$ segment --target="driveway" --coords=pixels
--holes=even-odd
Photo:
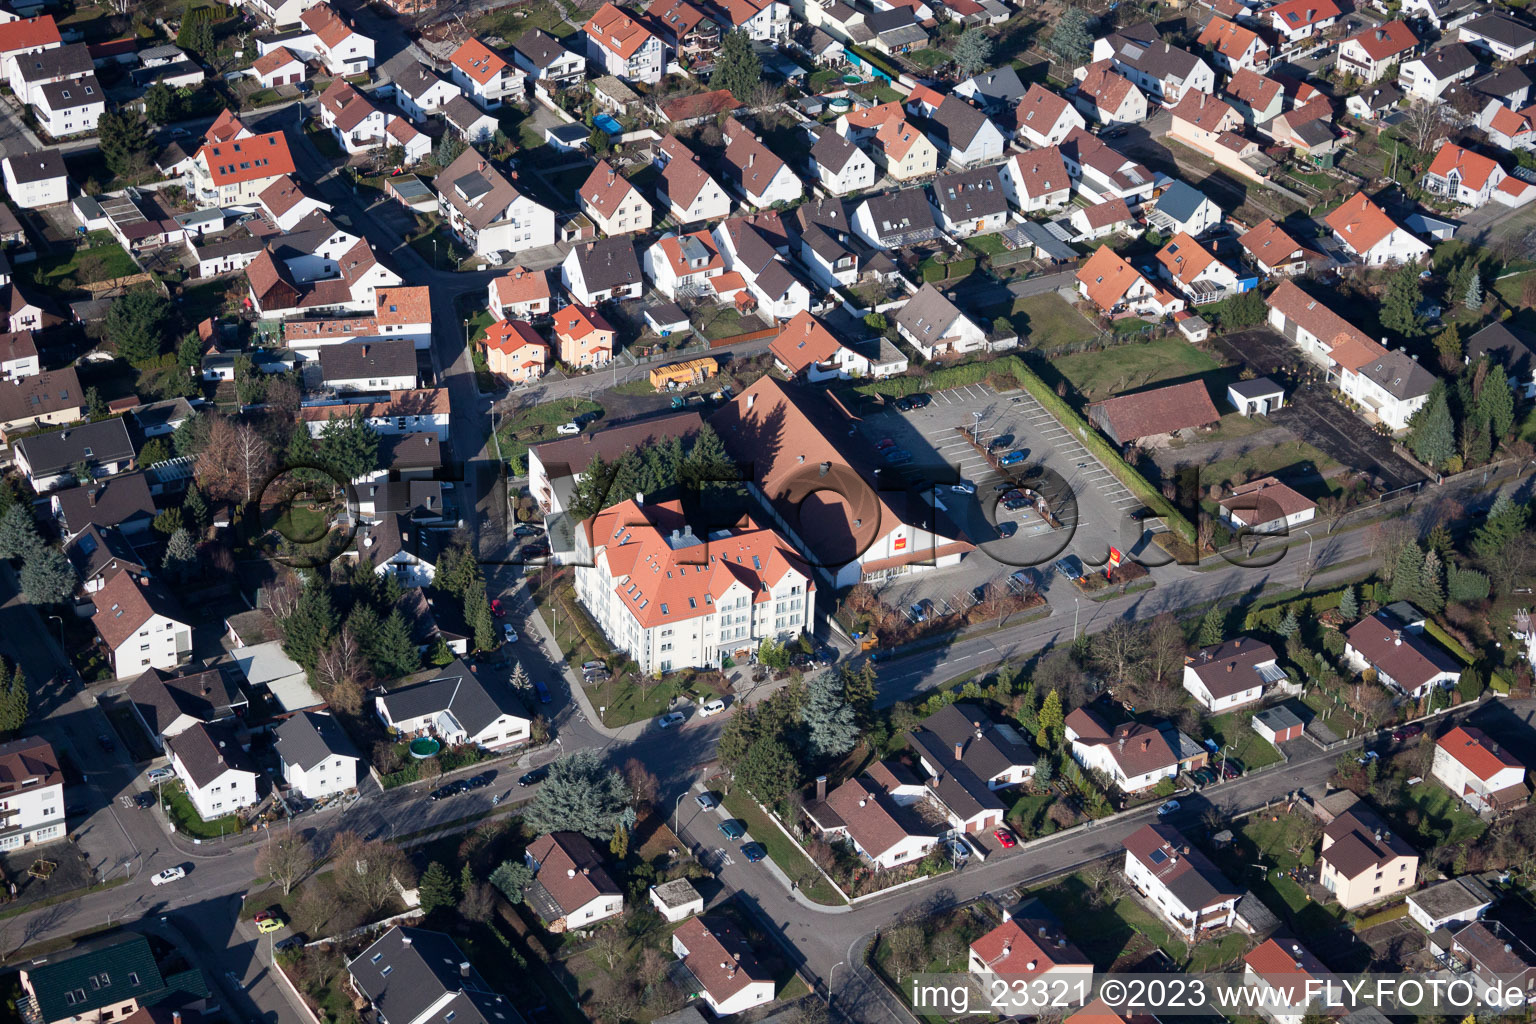
[[[1266,329],[1254,329],[1216,338],[1216,343],[1232,358],[1239,360],[1256,372],[1276,379],[1287,387],[1286,406],[1269,417],[1272,422],[1284,427],[1301,440],[1316,447],[1341,464],[1371,474],[1379,487],[1388,491],[1426,481],[1425,474],[1394,450],[1392,443],[1335,400],[1327,389],[1320,386],[1297,387],[1298,372],[1303,366],[1302,356],[1280,335]]]

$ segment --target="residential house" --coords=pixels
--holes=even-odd
[[[117,679],[136,676],[149,667],[172,669],[185,660],[191,650],[191,627],[185,622],[179,602],[162,584],[147,577],[120,573],[104,585],[94,597],[93,625],[108,651]]]
[[[1223,86],[1223,95],[1233,109],[1237,110],[1248,127],[1259,127],[1265,125],[1282,112],[1285,100],[1283,85],[1274,79],[1245,68],[1234,73]]]
[[[446,439],[449,420],[449,403],[447,389],[435,388],[391,392],[387,400],[356,400],[319,406],[302,406],[298,417],[306,423],[312,435],[318,437],[332,419],[360,418],[381,434],[403,434],[431,432],[441,440]],[[374,564],[381,565],[377,557]]]
[[[1529,56],[1536,48],[1536,31],[1505,13],[1491,12],[1461,25],[1458,31],[1458,40],[1501,61],[1517,61]]]
[[[1145,120],[1148,112],[1146,96],[1126,77],[1117,71],[1112,61],[1105,59],[1087,65],[1072,94],[1073,101],[1079,112],[1101,124],[1135,124]]]
[[[940,222],[951,235],[961,238],[997,231],[1006,226],[1008,218],[1008,200],[996,166],[992,166],[940,175],[933,183],[933,195]],[[1040,172],[1047,175],[1054,173],[1057,189],[1054,194],[1047,192],[1031,199],[1053,201],[1053,205],[1065,205],[1069,196],[1070,184],[1058,153],[1053,149],[1037,151],[1054,156],[1054,172]],[[1037,174],[1025,178],[1032,185],[1040,189]]]
[[[1386,75],[1390,68],[1416,49],[1420,41],[1402,20],[1394,20],[1375,26],[1371,26],[1339,43],[1337,64],[1340,69],[1367,83],[1375,83]]]
[[[572,368],[606,366],[614,357],[615,329],[594,307],[577,302],[562,308],[554,314],[554,329],[560,362]]]
[[[751,471],[745,487],[764,507],[777,530],[816,567],[820,578],[833,587],[954,565],[973,547],[943,513],[924,500],[908,500],[905,494],[871,488],[860,471],[871,474],[869,450],[844,410],[831,404],[821,392],[779,383],[770,376],[761,378],[714,412],[709,420],[732,457]],[[835,486],[849,499],[828,505],[803,496]]]
[[[1244,956],[1243,984],[1259,992],[1264,1008],[1263,1015],[1276,1024],[1300,1024],[1305,1016],[1321,1011],[1325,1003],[1332,1002],[1336,1005],[1343,995],[1342,986],[1331,980],[1332,972],[1296,940],[1271,938]]]
[[[1490,142],[1502,149],[1510,152],[1536,149],[1536,105],[1519,109],[1512,109],[1497,99],[1489,99],[1478,116],[1477,124],[1486,134]]]
[[[578,193],[581,211],[590,218],[599,233],[611,236],[649,230],[652,222],[652,208],[637,188],[605,160],[600,160]]]
[[[6,193],[17,206],[23,209],[34,209],[66,202],[69,198],[69,177],[61,156],[57,149],[46,149],[22,156],[6,156],[1,163]]]
[[[227,142],[204,144],[196,153],[190,168],[192,190],[199,206],[220,207],[256,203],[263,192],[282,177],[295,173],[295,167],[284,132],[279,132],[243,137]]]
[[[1060,148],[1063,160],[1080,196],[1089,202],[1103,202],[1117,197],[1134,207],[1151,198],[1156,182],[1151,171],[1143,165],[1111,148],[1098,137],[1084,129],[1072,132]]]
[[[645,17],[611,2],[605,2],[589,19],[583,27],[588,59],[608,73],[625,80],[653,84],[661,81],[665,63],[665,47],[660,37],[652,32]]]
[[[722,36],[720,23],[712,16],[688,0],[659,0],[647,9],[647,15],[660,32],[664,42],[673,51],[679,62],[691,68],[705,68],[711,66]]]
[[[125,693],[133,714],[157,750],[163,750],[165,741],[175,737],[195,725],[231,724],[245,715],[249,703],[240,690],[216,668],[185,675],[169,675],[154,667],[148,667],[128,685]],[[124,575],[134,575],[138,568],[130,565]]]
[[[1199,849],[1192,846],[1179,830],[1170,825],[1160,823],[1143,826],[1123,842],[1126,852],[1124,871],[1137,890],[1144,895],[1157,913],[1189,942],[1208,929],[1232,926],[1235,919],[1235,905],[1244,892],[1231,883]]]
[[[196,723],[165,741],[171,765],[185,788],[187,797],[203,820],[210,821],[241,811],[258,803],[258,768],[236,738],[234,730],[221,726],[211,726]],[[118,580],[131,579],[125,573]]]
[[[586,836],[576,832],[556,832],[537,837],[525,849],[525,862],[534,872],[534,880],[523,893],[523,902],[536,913],[552,932],[587,929],[623,912],[623,891],[607,871],[598,850]]]
[[[722,917],[695,917],[686,921],[672,933],[672,951],[679,959],[681,968],[673,982],[681,981],[685,996],[702,1000],[718,1018],[730,1016],[773,1000],[776,990],[773,977],[757,957],[750,943],[730,920]],[[748,0],[733,0],[744,4]]]
[[[535,202],[474,149],[469,147],[434,181],[439,201],[451,230],[480,254],[503,250],[515,252],[555,244],[555,212]]]
[[[326,346],[319,351],[319,361],[322,379],[326,388],[335,393],[356,392],[401,391],[415,388],[417,384],[417,357],[415,343],[407,339],[370,341]]]
[[[60,430],[31,435],[12,443],[13,457],[16,466],[39,494],[67,483],[84,483],[74,478],[74,467],[82,463],[88,464],[92,477],[111,476],[133,468],[136,451],[121,417],[76,425]]]
[[[394,926],[347,965],[350,987],[378,1020],[387,1024],[426,1024],[446,1021],[450,1014],[468,1024],[523,1024],[522,1016],[508,998],[494,992],[449,935],[416,927]]]
[[[1282,54],[1293,59],[1321,45],[1321,35],[1336,24],[1343,11],[1334,0],[1286,0],[1264,10],[1269,26],[1279,37]]]
[[[811,171],[825,190],[835,196],[842,196],[873,187],[876,177],[875,163],[862,149],[834,131],[822,131],[809,153]]]
[[[980,834],[1001,824],[1005,805],[997,793],[1027,781],[1033,774],[1033,754],[1027,742],[1011,727],[992,722],[988,714],[973,704],[952,705],[922,722],[921,726],[908,734],[908,739],[928,780],[927,797],[947,819],[952,833]]]
[[[40,126],[52,138],[59,139],[96,130],[99,118],[105,111],[105,91],[93,73],[80,78],[45,84],[40,87],[33,108]]]
[[[1219,502],[1222,517],[1236,530],[1260,534],[1284,534],[1313,520],[1317,509],[1315,503],[1270,475],[1233,487],[1230,494]]]
[[[1426,402],[1436,382],[1435,375],[1404,351],[1399,349],[1377,353],[1358,366],[1341,374],[1339,384],[1340,391],[1364,407],[1366,418],[1383,424],[1395,432],[1406,430],[1412,417]]]
[[[164,978],[146,937],[133,932],[119,932],[82,941],[64,954],[36,958],[22,966],[17,976],[21,991],[17,1010],[40,1024],[93,1024],[97,1022],[133,1020],[140,1024],[140,1008],[165,1004],[180,1005],[209,997],[206,982],[196,968]],[[194,1024],[201,1018],[188,1014]],[[163,1017],[157,1017],[154,1024],[163,1024]]]
[[[0,438],[9,438],[18,432],[78,422],[85,414],[85,395],[74,367],[65,367],[59,370],[10,379],[9,386],[0,388]]]
[[[508,62],[479,39],[471,38],[461,44],[449,58],[450,77],[466,96],[483,109],[490,111],[499,109],[507,98],[520,98],[524,93],[524,71]]]
[[[303,62],[285,47],[279,46],[268,51],[253,63],[252,68],[257,73],[257,80],[263,89],[274,89],[283,85],[298,85],[306,80],[306,68]]]
[[[94,64],[86,43],[77,42],[70,44],[37,49],[25,54],[15,53],[5,55],[3,61],[7,81],[18,101],[26,105],[36,104],[43,85],[93,76]]]
[[[973,103],[990,117],[1016,108],[1028,91],[1015,70],[1010,64],[979,73],[957,84],[952,91]]]
[[[1536,954],[1504,924],[1491,920],[1477,920],[1455,931],[1449,953],[1451,958],[1460,962],[1472,977],[1479,1000],[1490,1001],[1496,994],[1508,1000],[1511,993],[1518,993],[1526,1006],[1536,997]]]
[[[517,319],[530,320],[536,317],[549,314],[552,310],[552,291],[547,271],[531,271],[521,266],[514,266],[509,272],[492,280],[488,288],[488,311],[498,319]]]
[[[42,373],[39,355],[33,334],[29,331],[0,333],[0,380],[14,380]]]
[[[903,118],[897,117],[883,122],[875,132],[873,148],[878,162],[888,176],[899,182],[927,178],[936,172],[940,158],[939,149],[917,126]]]
[[[1442,145],[1421,180],[1426,192],[1472,207],[1482,206],[1493,198],[1500,184],[1506,176],[1502,168],[1492,159],[1446,141]]]
[[[1430,774],[1479,814],[1498,813],[1524,806],[1528,802],[1531,790],[1525,783],[1526,766],[1506,748],[1475,727],[1458,725],[1436,741]]]
[[[673,300],[683,297],[713,298],[716,294],[710,283],[711,279],[719,277],[725,273],[724,263],[709,231],[701,231],[686,235],[666,235],[646,249],[642,260],[646,273],[660,293]]]
[[[1210,399],[1203,382],[1199,380],[1118,396],[1089,405],[1088,419],[1117,445],[1124,446],[1154,443],[1184,431],[1191,431],[1217,423],[1220,417]]]
[[[1216,203],[1194,187],[1182,181],[1175,181],[1159,195],[1148,218],[1150,226],[1158,228],[1166,234],[1183,233],[1197,239],[1221,223],[1223,215]]]
[[[1478,62],[1472,50],[1462,43],[1454,43],[1431,50],[1424,55],[1402,61],[1399,66],[1398,84],[1411,99],[1429,101],[1442,99],[1455,82],[1470,79],[1477,72]]]
[[[1069,215],[1069,223],[1078,234],[1074,241],[1091,241],[1117,234],[1133,235],[1139,233],[1139,226],[1123,200],[1117,198],[1087,206],[1074,206]]]
[[[858,278],[858,254],[855,250],[851,224],[842,200],[836,197],[802,204],[795,213],[799,231],[799,258],[819,285],[829,289],[853,284]]]
[[[102,480],[92,480],[78,486],[53,491],[48,495],[49,507],[63,539],[68,541],[92,524],[100,528],[116,527],[127,537],[144,537],[157,511],[144,472],[133,472]]]
[[[1504,369],[1516,394],[1525,399],[1536,397],[1536,346],[1524,333],[1501,323],[1493,323],[1473,334],[1467,341],[1465,347],[1465,360],[1473,364],[1485,356]]]
[[[733,117],[728,117],[723,130],[726,147],[723,158],[725,173],[740,190],[750,204],[760,209],[772,206],[779,202],[794,202],[803,196],[803,184],[782,159],[776,155],[755,135]]]
[[[811,313],[803,310],[793,318],[770,343],[770,352],[775,356],[775,365],[790,378],[802,376],[813,382],[868,375],[869,358],[856,349],[844,344]]]
[[[1350,96],[1346,99],[1346,109],[1352,116],[1365,121],[1374,122],[1386,118],[1405,100],[1405,94],[1395,83],[1379,83],[1373,87]]]
[[[600,301],[639,298],[644,288],[644,279],[632,240],[625,236],[585,242],[574,246],[561,264],[562,283],[574,300],[585,305],[592,305]]]
[[[694,408],[685,411],[669,413],[625,424],[530,446],[528,460],[528,490],[547,515],[566,511],[574,497],[582,475],[594,456],[601,456],[604,461],[615,460],[631,449],[639,450],[676,437],[687,443],[696,434],[701,422],[700,414]]]
[[[1143,21],[1119,29],[1094,41],[1092,61],[1110,60],[1117,70],[1156,102],[1169,106],[1178,103],[1186,89],[1212,93],[1216,85],[1214,69],[1202,59],[1164,41],[1150,22]]]
[[[789,41],[791,6],[779,0],[717,0],[714,6],[723,20],[725,31],[742,31],[752,42],[783,43]]]
[[[1330,382],[1386,352],[1379,344],[1291,281],[1283,281],[1267,299],[1269,324],[1299,348],[1306,357],[1327,371]]]
[[[1065,736],[1073,759],[1085,768],[1104,772],[1123,793],[1133,793],[1153,787],[1164,779],[1176,777],[1180,769],[1178,756],[1162,732],[1157,727],[1133,722],[1111,727],[1093,711],[1081,707],[1068,715],[1065,724]]]
[[[1357,800],[1325,826],[1319,858],[1319,883],[1334,895],[1346,910],[1383,901],[1416,886],[1419,857],[1410,845],[1362,801]]]
[[[515,385],[530,383],[542,377],[547,370],[551,355],[551,347],[548,341],[526,321],[518,319],[496,321],[488,327],[483,343],[487,366],[490,372],[506,377]]]
[[[1066,99],[1035,82],[1019,102],[1014,111],[1017,138],[1035,148],[1054,146],[1063,141],[1074,128],[1086,128],[1086,120]]]
[[[906,117],[907,112],[901,103],[885,102],[866,107],[856,107],[838,116],[834,124],[836,132],[858,145],[862,145],[873,139],[883,125],[892,120],[900,120]]]
[[[26,18],[16,18],[0,23],[0,75],[9,79],[15,66],[22,58],[52,49],[59,48],[63,45],[61,34],[52,13]]]
[[[581,56],[566,49],[553,37],[541,29],[528,29],[512,46],[513,61],[539,87],[555,91],[578,85],[585,77],[585,62]]]
[[[315,212],[329,213],[332,207],[313,193],[310,188],[293,177],[285,176],[277,179],[258,196],[260,207],[276,227],[283,232],[292,232]]]
[[[1112,314],[1127,311],[1141,315],[1161,317],[1184,309],[1183,300],[1154,286],[1109,246],[1099,246],[1076,273],[1080,294],[1104,314]]]
[[[1345,658],[1356,671],[1373,670],[1380,683],[1417,699],[1422,697],[1434,686],[1450,688],[1459,680],[1462,666],[1446,651],[1423,636],[1422,623],[1402,622],[1391,612],[1384,610],[1365,617],[1348,630]]]
[[[1247,637],[1238,637],[1233,640],[1202,648],[1184,665],[1183,686],[1210,714],[1220,714],[1262,698],[1265,687],[1286,680],[1285,672],[1278,667],[1276,654],[1269,645]]]
[[[4,816],[0,830],[0,850],[11,850],[43,844],[64,838],[66,834],[66,807],[63,793],[64,777],[54,750],[48,742],[37,736],[27,736],[0,744],[0,815]]]
[[[1004,910],[1002,922],[970,944],[967,960],[968,973],[992,990],[991,986],[1042,985],[1044,991],[1060,986],[1069,1004],[1076,1001],[1078,992],[1086,992],[1090,986],[1094,965],[1067,936],[1059,920],[1037,900],[1032,900],[1016,912]]]
[[[1476,876],[1466,875],[1430,885],[1407,896],[1408,917],[1430,935],[1443,928],[1453,932],[1462,926],[1481,919],[1494,902],[1494,896]]]
[[[336,78],[320,97],[320,119],[323,126],[330,129],[347,155],[356,155],[385,145],[385,127],[387,120],[385,112],[376,107],[343,78]]]
[[[311,801],[357,789],[361,757],[347,734],[330,714],[303,711],[284,720],[277,726],[275,748],[281,763],[283,778],[299,795]]]
[[[1243,127],[1243,119],[1232,107],[1215,97],[1202,92],[1187,90],[1172,111],[1169,137],[1185,144],[1213,158],[1219,146],[1220,137]]]
[[[1237,272],[1220,260],[1193,238],[1181,232],[1168,241],[1156,255],[1163,277],[1173,283],[1191,306],[1219,301],[1239,289]]]
[[[1377,266],[1412,262],[1429,256],[1430,246],[1398,225],[1374,202],[1362,192],[1358,192],[1325,216],[1324,221],[1347,251],[1365,265]]]
[[[1404,17],[1422,19],[1438,33],[1451,32],[1485,12],[1488,7],[1477,0],[1405,0],[1400,11]]]
[[[930,283],[926,284],[895,313],[898,334],[930,361],[986,350],[988,346],[986,331],[962,311],[948,298]]]
[[[1492,71],[1472,80],[1469,89],[1480,98],[1497,100],[1503,105],[1513,110],[1519,110],[1526,107],[1531,97],[1532,80],[1529,65],[1518,65]]]
[[[939,237],[939,230],[935,222],[933,209],[921,188],[908,188],[865,199],[856,209],[852,221],[852,232],[867,244],[877,249],[894,249],[924,241],[931,241]]]
[[[1217,68],[1230,74],[1242,69],[1262,73],[1269,60],[1269,44],[1252,28],[1218,16],[1207,22],[1196,43],[1209,51]]]
[[[471,146],[484,145],[492,141],[500,123],[496,117],[477,106],[461,94],[450,99],[441,109],[445,124],[454,131],[457,136]]]
[[[806,815],[821,835],[834,842],[846,841],[865,862],[878,870],[885,870],[920,861],[939,842],[932,828],[922,824],[871,776],[848,779],[829,794],[825,793],[825,777],[817,779],[819,798],[806,806]],[[895,769],[905,770],[900,764]]]
[[[668,134],[654,150],[654,159],[662,171],[656,186],[656,199],[680,226],[729,217],[732,202],[725,190],[703,167],[696,154],[674,136]]]
[[[394,101],[413,121],[424,122],[432,114],[442,112],[452,100],[464,95],[460,87],[418,61],[410,50],[404,50],[384,64],[382,70],[392,83]]]
[[[1316,258],[1316,254],[1302,247],[1270,219],[1266,219],[1239,236],[1239,243],[1257,267],[1267,276],[1294,276],[1305,272],[1310,260]]]
[[[998,160],[1003,154],[1006,144],[1002,131],[986,115],[959,96],[950,93],[932,115],[933,130],[932,139],[944,160],[959,167],[967,167]],[[1066,107],[1064,99],[1060,106]]]
[[[499,680],[482,680],[463,662],[455,659],[436,679],[396,689],[374,697],[375,712],[386,727],[404,735],[430,735],[447,744],[470,744],[490,750],[501,750],[526,742],[530,734],[531,719],[509,685]]]

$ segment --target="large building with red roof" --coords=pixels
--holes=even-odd
[[[629,498],[584,521],[577,530],[576,595],[616,648],[626,650],[646,675],[688,667],[719,668],[726,659],[745,664],[764,639],[788,640],[812,629],[816,587],[810,568],[779,533],[746,517],[733,527],[697,533],[684,516],[681,502],[645,503]]]
[[[280,178],[295,173],[295,165],[284,132],[269,133],[204,144],[197,152],[191,166],[195,198],[200,206],[226,206],[242,203],[254,204],[266,189]]]

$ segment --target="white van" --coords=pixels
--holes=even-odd
[[[705,703],[699,708],[698,717],[705,718],[723,712],[726,708],[726,704],[724,700],[720,698],[716,698]]]

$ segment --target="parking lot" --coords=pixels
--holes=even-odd
[[[1110,542],[1128,554],[1148,539],[1142,525],[1130,517],[1142,504],[1052,415],[1024,391],[1000,393],[982,384],[930,394],[927,406],[902,413],[893,406],[865,418],[861,428],[873,447],[910,452],[909,474],[932,482],[932,497],[977,549],[952,569],[899,575],[883,586],[882,597],[907,610],[915,603],[931,600],[935,614],[962,610],[975,602],[974,589],[986,584],[1010,586],[1009,576],[1022,567],[1039,566],[1049,578],[1051,563],[1068,554],[1076,554],[1090,567],[1104,563]],[[1005,478],[967,434],[976,429],[982,448],[1026,453],[1010,470],[1013,480],[1043,495],[1054,525],[1029,504],[1010,510],[1003,504]],[[1074,590],[1063,581],[1045,591],[1071,597]],[[974,494],[952,489],[957,481],[974,486]],[[1154,520],[1148,529],[1162,529]]]

